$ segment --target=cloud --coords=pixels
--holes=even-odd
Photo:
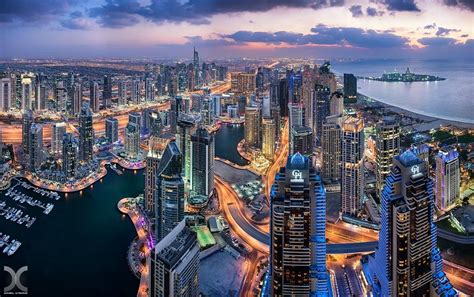
[[[444,4],[448,6],[454,6],[458,7],[462,9],[466,9],[472,11],[474,11],[474,1],[472,0],[443,0]]]
[[[437,27],[436,23],[432,23],[434,24],[431,24],[424,26],[424,29],[428,30],[435,29]]]
[[[367,7],[366,10],[367,15],[370,16],[380,16],[384,15],[384,11],[380,11],[373,7]]]
[[[359,17],[363,16],[362,7],[361,5],[354,5],[350,7],[349,10],[352,14],[352,17]]]
[[[440,27],[438,27],[438,29],[436,33],[436,36],[446,36],[450,34],[452,32],[460,32],[460,30],[456,29],[451,29]]]
[[[452,38],[440,37],[427,37],[419,39],[418,38],[418,42],[426,46],[444,46],[453,45],[456,43],[456,39]]]
[[[272,32],[262,32],[240,31],[227,35],[222,36],[237,42],[257,42],[278,45],[282,43],[292,45],[332,45],[365,48],[377,48],[404,47],[409,39],[390,33],[380,32],[373,30],[365,30],[360,28],[348,27],[329,27],[321,24],[311,29],[312,34],[304,34],[284,31]]]
[[[43,0],[39,1],[23,0],[1,0],[0,5],[0,23],[19,21],[27,23],[31,23],[41,21],[48,21],[59,15],[65,15],[70,11],[71,7],[77,4],[79,0]]]
[[[295,8],[305,8],[318,9],[335,6],[342,6],[345,0],[296,0],[292,1],[282,0],[241,0],[237,1],[211,0],[191,0],[187,1],[173,0],[151,0],[149,4],[143,6],[139,0],[106,0],[105,4],[101,6],[91,8],[90,16],[98,19],[98,22],[103,26],[117,28],[133,25],[138,22],[142,18],[157,23],[169,22],[174,23],[186,22],[192,24],[209,24],[211,17],[218,14],[222,14],[248,12],[265,12],[278,7]]]
[[[76,12],[71,13],[68,18],[61,20],[60,23],[61,26],[67,29],[76,30],[87,30],[91,28],[93,24],[93,22],[83,16],[82,12],[78,11],[74,11]]]
[[[381,4],[385,6],[387,10],[392,11],[400,11],[417,12],[421,11],[414,0],[375,0],[374,2]]]

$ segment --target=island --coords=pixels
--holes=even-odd
[[[447,79],[440,77],[431,75],[411,73],[409,68],[407,67],[405,73],[393,72],[384,73],[381,77],[359,77],[357,78],[366,79],[379,81],[390,82],[418,82],[441,81]]]

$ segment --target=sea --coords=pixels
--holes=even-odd
[[[338,75],[345,73],[352,73],[357,76],[372,76],[379,77],[385,72],[399,71],[404,73],[408,67],[412,73],[434,75],[447,79],[443,81],[429,82],[384,82],[360,79],[358,81],[358,92],[369,97],[390,105],[405,109],[417,113],[443,119],[474,124],[474,61],[464,60],[416,60],[394,59],[379,60],[331,61],[332,69]]]

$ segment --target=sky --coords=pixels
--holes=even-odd
[[[204,58],[261,57],[348,58],[474,59],[474,0],[364,0],[360,1],[342,0],[35,0],[0,0],[0,58],[178,58],[191,57],[194,45]]]

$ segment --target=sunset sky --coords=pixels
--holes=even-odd
[[[204,58],[221,57],[304,57],[337,58],[438,58],[449,59],[474,57],[474,0],[368,0],[364,1],[336,0],[178,0],[84,0],[0,0],[0,58],[50,58],[139,57],[189,57],[193,46],[197,47]]]

